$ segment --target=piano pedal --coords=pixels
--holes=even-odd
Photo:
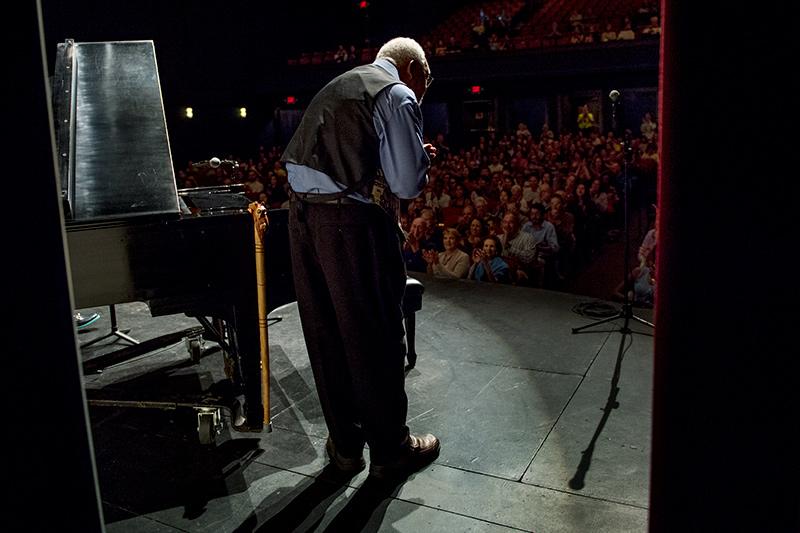
[[[271,422],[265,427],[259,416],[252,424],[247,419],[245,412],[245,399],[244,395],[237,396],[230,408],[231,426],[234,431],[242,433],[261,433],[265,428],[267,432],[272,432],[272,427]]]
[[[231,422],[234,428],[241,427],[245,425],[247,421],[244,408],[245,400],[243,395],[239,395],[241,396],[237,396],[231,407],[230,411],[231,417]]]

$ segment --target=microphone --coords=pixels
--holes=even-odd
[[[611,102],[611,128],[612,132],[616,135],[618,131],[617,113],[617,109],[618,101],[620,97],[620,93],[618,90],[614,89],[610,91],[608,96]]]
[[[194,167],[206,167],[217,168],[223,165],[229,165],[233,168],[239,168],[239,163],[234,160],[221,160],[216,157],[212,157],[211,159],[191,164]]]

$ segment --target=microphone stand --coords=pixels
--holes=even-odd
[[[623,304],[621,310],[615,315],[601,319],[586,325],[572,329],[573,334],[578,333],[588,328],[620,319],[625,321],[619,330],[623,335],[623,341],[626,334],[633,333],[629,326],[631,319],[644,325],[654,328],[654,324],[637,316],[633,313],[631,299],[629,294],[631,285],[629,266],[630,248],[629,221],[629,207],[631,188],[628,173],[628,164],[633,152],[630,136],[627,131],[623,137],[623,185],[624,189],[623,210],[624,252]],[[617,120],[616,113],[619,94],[616,90],[611,92],[612,107],[612,131],[617,132]]]

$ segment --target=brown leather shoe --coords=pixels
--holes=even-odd
[[[363,456],[355,458],[349,458],[342,455],[337,452],[333,443],[333,442],[329,436],[326,443],[326,451],[333,465],[342,472],[355,474],[363,470],[367,466]]]
[[[372,463],[370,465],[370,474],[374,477],[379,479],[394,478],[401,478],[409,475],[419,470],[432,462],[438,457],[440,450],[440,442],[438,438],[431,434],[421,435],[422,436],[409,435],[408,443],[407,447],[401,455],[392,461],[383,465]]]

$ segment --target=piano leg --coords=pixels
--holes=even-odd
[[[231,352],[233,379],[237,396],[244,397],[243,416],[244,420],[240,420],[238,425],[235,419],[233,425],[234,430],[248,432],[261,432],[264,428],[264,408],[262,404],[260,346],[257,311],[254,306],[244,304],[232,308],[231,317],[227,320],[229,341]]]

